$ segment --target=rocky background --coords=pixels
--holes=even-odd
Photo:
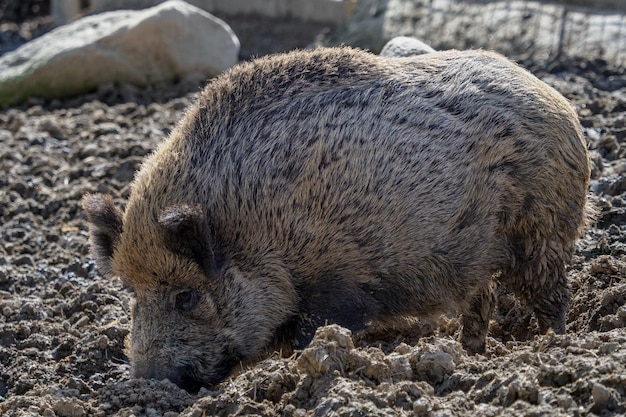
[[[590,194],[600,211],[597,222],[580,241],[568,273],[572,291],[566,335],[536,335],[534,319],[503,289],[500,294],[497,314],[491,326],[486,355],[468,356],[456,340],[460,325],[455,317],[442,317],[434,323],[417,323],[409,327],[353,335],[338,326],[322,327],[310,347],[289,359],[275,355],[253,367],[243,369],[219,386],[190,395],[167,381],[129,380],[128,360],[124,354],[124,337],[128,334],[130,294],[119,281],[101,278],[88,255],[86,222],[78,204],[85,192],[110,192],[121,205],[128,196],[128,185],[143,157],[163,140],[195,97],[202,82],[193,79],[142,89],[128,85],[103,84],[97,91],[74,98],[51,100],[32,99],[24,105],[0,111],[0,414],[4,416],[148,416],[203,415],[368,416],[622,415],[626,414],[626,104],[626,76],[622,66],[591,55],[547,61],[518,56],[520,62],[571,100],[578,112],[591,150],[593,170]],[[306,46],[328,35],[326,25],[254,17],[223,16],[241,40],[241,59]],[[0,1],[0,51],[8,51],[49,29],[46,1]]]

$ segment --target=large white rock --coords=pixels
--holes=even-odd
[[[69,25],[60,27],[0,57],[0,107],[15,104],[33,96],[53,98],[77,94],[95,89],[98,85],[107,82],[130,83],[141,86],[178,79],[193,74],[214,76],[237,63],[240,45],[237,37],[224,22],[204,11],[179,0],[170,0],[155,7],[139,11],[120,10],[82,18]]]

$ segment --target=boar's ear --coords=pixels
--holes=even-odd
[[[158,222],[162,230],[166,246],[173,252],[187,257],[196,262],[209,277],[215,277],[222,264],[222,258],[212,245],[212,240],[211,229],[200,207],[187,205],[178,205],[167,208],[160,215]]]
[[[109,276],[113,274],[111,266],[111,256],[112,256],[122,230],[122,213],[114,204],[110,195],[93,194],[89,194],[82,198],[82,207],[86,211],[89,224],[90,238],[91,254],[102,274]]]

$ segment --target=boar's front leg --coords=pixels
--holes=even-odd
[[[488,285],[477,292],[471,300],[468,309],[463,313],[462,322],[463,327],[461,335],[461,342],[463,346],[470,354],[485,353],[486,336],[488,331],[489,322],[492,316],[496,303],[495,286],[495,282],[491,281]]]

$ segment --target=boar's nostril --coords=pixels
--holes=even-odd
[[[192,371],[190,367],[181,367],[177,369],[172,369],[164,370],[163,368],[151,363],[141,362],[137,362],[133,364],[132,373],[132,378],[140,378],[160,380],[168,379],[169,381],[190,392],[197,392],[200,387],[200,383],[192,377]]]

